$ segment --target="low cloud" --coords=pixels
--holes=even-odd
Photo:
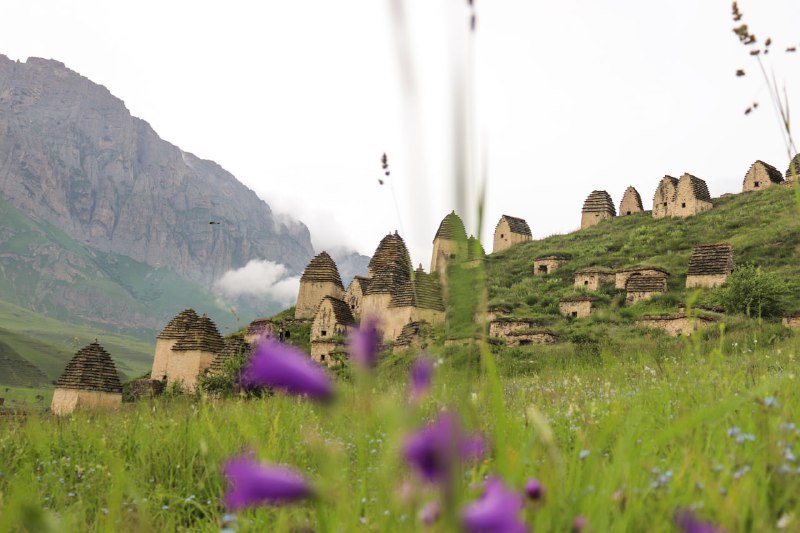
[[[228,298],[252,297],[259,298],[266,298],[287,305],[294,303],[298,294],[300,277],[296,276],[288,276],[288,269],[282,264],[264,260],[252,260],[243,267],[226,272],[214,285],[216,291]]]

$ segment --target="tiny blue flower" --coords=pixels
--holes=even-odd
[[[778,403],[774,396],[769,396],[764,399],[764,405],[767,407],[778,407]]]
[[[741,432],[740,428],[736,427],[732,427],[727,430],[727,435],[730,437],[737,436]]]
[[[579,454],[579,459],[582,460],[586,458],[590,454],[590,450],[582,450]]]

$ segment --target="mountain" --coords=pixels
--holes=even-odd
[[[55,61],[35,58],[20,63],[0,54],[0,193],[12,206],[33,219],[48,222],[74,240],[103,253],[120,255],[156,268],[168,268],[207,288],[227,271],[243,266],[253,259],[269,260],[285,265],[290,273],[299,273],[314,254],[307,227],[301,223],[284,224],[276,220],[269,206],[221,166],[188,153],[161,139],[147,122],[132,116],[123,103],[104,88]]]

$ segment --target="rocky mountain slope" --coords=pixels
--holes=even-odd
[[[122,255],[157,268],[166,267],[207,287],[227,270],[245,265],[250,259],[264,259],[282,263],[293,273],[299,273],[313,254],[308,229],[301,223],[286,225],[277,222],[268,205],[217,164],[194,156],[161,139],[147,123],[131,115],[122,102],[107,90],[53,60],[30,58],[25,62],[13,61],[0,54],[0,194],[25,215],[48,222],[76,240],[102,252]]]

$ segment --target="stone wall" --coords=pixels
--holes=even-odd
[[[670,176],[665,176],[660,182],[654,195],[653,204],[652,215],[654,219],[667,217],[672,215],[671,210],[674,204],[674,200],[677,192],[677,186],[678,180]]]
[[[592,226],[596,225],[605,220],[610,220],[614,218],[614,214],[609,212],[588,212],[582,213],[581,222],[581,229],[585,229]]]
[[[584,300],[570,300],[566,299],[559,302],[559,310],[562,316],[577,318],[589,317],[595,310],[593,301],[588,299]]]
[[[626,284],[629,278],[634,275],[655,276],[668,276],[663,270],[643,268],[639,269],[621,270],[616,272],[615,277],[615,289],[626,289]]]
[[[516,233],[512,233],[509,225],[506,220],[502,219],[495,230],[493,245],[493,254],[508,249],[517,244],[530,241],[531,240],[531,236]]]
[[[84,409],[111,410],[119,408],[122,402],[122,393],[112,393],[71,389],[55,388],[51,405],[51,409],[53,413],[60,416],[69,414],[75,411]]]
[[[361,316],[362,304],[363,298],[364,296],[361,289],[361,284],[355,278],[348,287],[345,293],[344,300],[352,312],[353,316],[357,318]]]
[[[782,323],[786,328],[800,329],[800,315],[790,315],[783,317]]]
[[[335,314],[330,305],[323,303],[316,314],[311,328],[310,337],[311,341],[339,336],[343,337],[347,335],[350,329],[348,325],[337,322]]]
[[[545,257],[543,258],[535,259],[533,266],[533,275],[545,275],[550,274],[562,266],[568,261],[566,258],[552,257]]]
[[[626,190],[621,201],[619,211],[619,216],[624,216],[642,212],[643,211],[643,207],[639,193],[634,187],[630,186]]]
[[[127,401],[129,400],[136,401],[145,398],[151,398],[159,395],[163,393],[163,382],[159,380],[147,379],[139,379],[130,384]]]
[[[708,317],[695,317],[691,319],[684,315],[677,315],[666,317],[646,317],[636,320],[636,325],[640,327],[658,329],[671,336],[679,336],[684,335],[689,336],[694,332],[700,329],[707,327],[715,322],[715,319]]]
[[[680,187],[679,186],[675,203],[670,216],[685,218],[691,216],[707,211],[713,208],[712,203],[707,201],[696,198],[692,193],[691,189]]]
[[[394,342],[400,335],[404,326],[410,322],[420,322],[424,321],[430,324],[440,324],[444,322],[445,315],[442,311],[412,307],[398,307],[388,308],[380,318],[378,327],[381,337],[382,342],[387,343]]]
[[[768,168],[766,164],[760,161],[756,161],[750,168],[745,176],[743,183],[743,192],[755,191],[762,190],[776,184],[773,180],[774,179],[779,183],[783,181],[781,174],[774,167]],[[776,174],[775,178],[770,176],[770,170]]]
[[[339,299],[344,299],[344,291],[333,282],[301,282],[296,306],[295,315],[295,319],[313,319],[320,302],[326,296],[332,296]]]
[[[433,242],[433,246],[430,273],[439,272],[445,273],[449,262],[455,261],[458,256],[462,255],[462,251],[458,249],[465,247],[457,241],[448,239],[436,238]]]
[[[727,274],[717,274],[715,275],[688,275],[686,281],[686,288],[715,288],[721,286],[726,280],[728,276]]]
[[[188,351],[173,352],[168,361],[167,370],[167,374],[169,383],[179,382],[184,390],[189,391],[194,391],[197,387],[199,375],[206,369],[210,367],[215,355],[211,352],[196,350],[186,350]]]
[[[492,337],[504,338],[512,333],[524,330],[528,330],[536,326],[533,320],[524,318],[503,318],[490,321],[489,336]]]
[[[663,294],[663,291],[626,291],[626,305],[632,305],[640,301],[649,299],[658,294]]]
[[[610,272],[609,273],[593,272],[581,272],[579,271],[575,273],[574,284],[575,288],[583,288],[587,290],[595,291],[599,289],[603,284],[613,282],[615,278],[615,274]]]
[[[157,338],[156,343],[153,364],[151,372],[151,379],[160,380],[167,374],[167,368],[169,359],[172,353],[172,349],[176,343],[178,339],[165,339]]]
[[[328,340],[320,339],[311,342],[311,359],[323,365],[329,366],[334,366],[337,362],[333,356],[334,352],[342,351],[344,348],[344,344],[340,342],[336,342]]]
[[[540,331],[535,331],[526,331],[512,332],[505,337],[507,346],[512,347],[537,344],[535,345],[549,345],[557,343],[558,339],[557,335],[551,332],[542,330]]]

